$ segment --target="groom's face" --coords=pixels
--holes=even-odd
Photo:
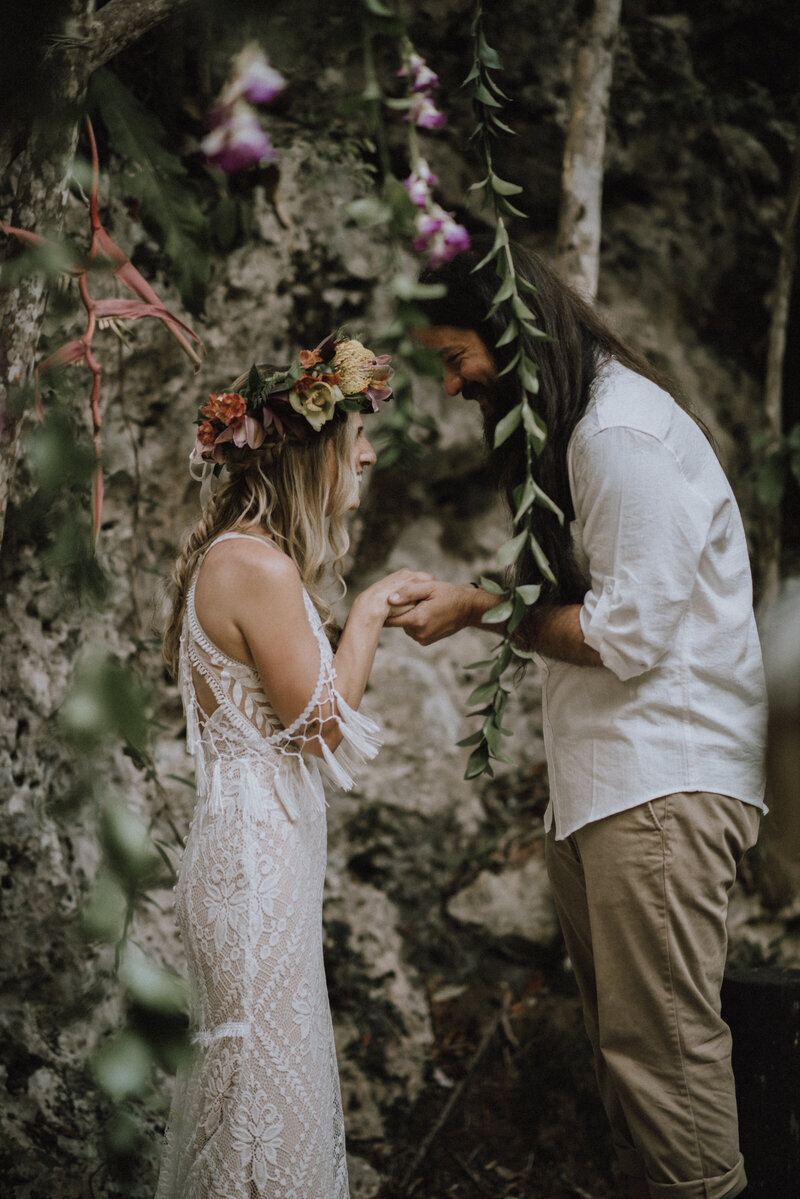
[[[492,355],[478,334],[473,330],[450,326],[431,326],[417,331],[418,342],[435,352],[442,362],[444,388],[447,394],[453,397],[460,394],[464,399],[476,401],[481,409],[485,425],[496,423],[498,383],[497,368]]]

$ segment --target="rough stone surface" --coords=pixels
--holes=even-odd
[[[447,905],[448,914],[462,923],[479,925],[496,938],[514,937],[545,947],[551,946],[559,936],[557,917],[548,891],[546,869],[542,858],[532,857],[520,867],[499,873],[482,871],[474,882],[451,898]]]

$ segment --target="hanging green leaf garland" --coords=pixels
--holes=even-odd
[[[514,764],[502,748],[502,738],[512,734],[502,723],[510,692],[501,680],[508,667],[534,655],[514,644],[512,639],[528,608],[538,601],[542,584],[522,581],[518,564],[527,546],[543,579],[555,583],[550,564],[532,528],[535,505],[549,509],[563,525],[563,513],[535,480],[535,460],[546,443],[547,430],[533,407],[538,390],[538,365],[528,354],[523,336],[544,339],[547,335],[536,325],[536,317],[524,300],[524,293],[535,293],[530,284],[516,274],[506,222],[509,216],[526,216],[508,198],[520,194],[523,188],[498,176],[493,167],[493,142],[497,137],[515,132],[498,116],[508,98],[493,77],[503,67],[499,54],[487,42],[483,29],[483,3],[479,0],[472,26],[474,60],[463,86],[471,87],[477,120],[473,135],[486,166],[486,176],[469,190],[483,193],[483,205],[494,209],[497,231],[491,250],[473,270],[480,270],[494,260],[499,283],[488,316],[500,313],[505,317],[505,328],[496,348],[510,347],[510,359],[499,375],[516,372],[520,386],[521,401],[504,416],[495,429],[494,448],[500,447],[522,426],[525,437],[526,478],[514,491],[513,536],[497,550],[498,567],[512,580],[506,589],[489,578],[480,578],[481,587],[498,597],[498,603],[481,618],[486,626],[505,625],[503,638],[491,657],[466,667],[470,670],[489,670],[487,681],[476,686],[466,701],[482,719],[480,728],[458,744],[472,748],[464,776],[469,779],[493,773],[491,760]]]

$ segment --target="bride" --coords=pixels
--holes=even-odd
[[[172,608],[164,642],[164,660],[179,682],[187,721],[187,746],[196,759],[197,800],[176,889],[176,908],[192,986],[193,1057],[177,1079],[156,1199],[346,1199],[348,1192],[341,1099],[323,962],[321,911],[326,851],[326,812],[319,767],[342,788],[352,787],[352,771],[378,751],[378,727],[359,711],[383,623],[392,611],[386,597],[402,583],[431,577],[402,569],[358,594],[341,631],[324,597],[321,580],[331,558],[338,583],[348,542],[344,514],[358,505],[362,471],[376,460],[362,418],[390,396],[388,357],[377,358],[358,341],[331,336],[313,351],[303,351],[287,371],[255,366],[226,392],[211,395],[199,415],[193,462],[221,477],[174,567]]]

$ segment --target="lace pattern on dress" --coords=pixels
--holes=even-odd
[[[353,772],[376,755],[380,742],[378,726],[369,717],[351,708],[335,689],[336,674],[331,648],[316,610],[304,588],[303,597],[306,613],[319,649],[319,672],[316,686],[304,709],[288,728],[284,728],[264,692],[256,669],[225,654],[207,637],[197,617],[194,596],[201,560],[188,592],[180,646],[179,682],[187,723],[187,749],[195,756],[198,793],[215,809],[222,803],[221,774],[256,752],[259,758],[257,789],[263,786],[271,773],[271,784],[291,819],[297,818],[297,802],[311,791],[319,795],[303,755],[313,741],[323,756],[314,760],[335,784],[348,791],[353,785]],[[208,685],[218,705],[211,714],[204,713],[198,701],[193,677],[196,672]],[[332,721],[337,724],[343,738],[335,752],[331,751],[322,736]],[[214,540],[208,548],[230,538],[248,535],[229,532]],[[262,538],[250,538],[264,545]]]
[[[255,669],[224,654],[204,633],[193,606],[196,574],[189,591],[181,642],[179,682],[187,719],[187,743],[195,757],[198,798],[176,886],[176,912],[186,954],[192,993],[193,1056],[177,1077],[156,1199],[348,1199],[344,1130],[335,1048],[324,970],[321,915],[326,858],[326,811],[318,763],[342,786],[351,786],[353,766],[378,752],[378,726],[348,707],[336,693],[333,657],[316,610],[304,591],[304,604],[319,647],[319,676],[306,707],[289,728],[282,728]],[[305,759],[303,750],[331,718],[337,721],[344,740],[335,754]],[[205,681],[218,706],[204,713],[195,694],[195,678]]]

